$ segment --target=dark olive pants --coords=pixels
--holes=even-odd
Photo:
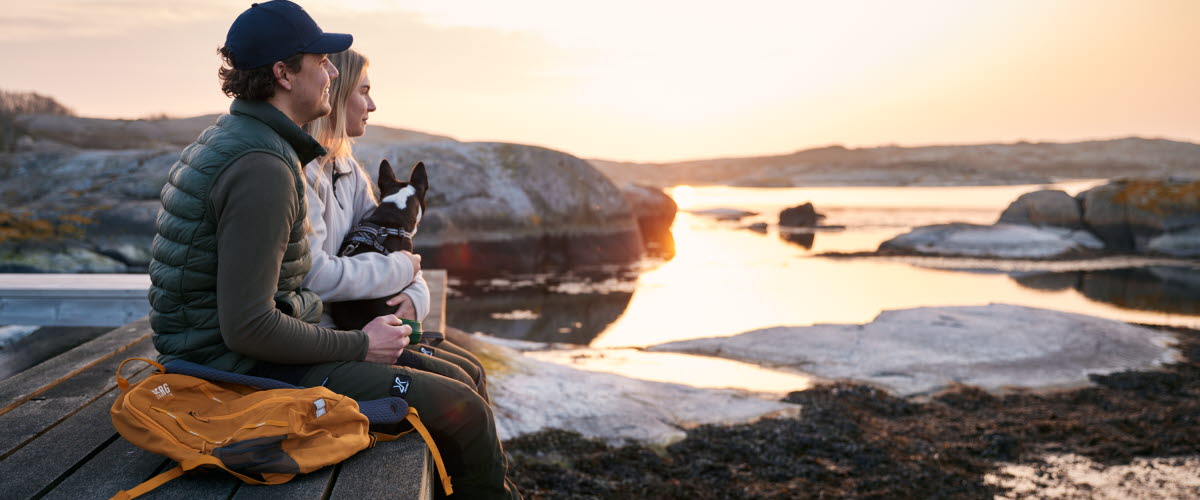
[[[410,367],[439,374],[449,378],[461,381],[475,388],[477,393],[487,402],[491,403],[487,390],[486,375],[479,360],[467,350],[448,341],[442,341],[436,347],[424,344],[410,345],[403,351],[396,364],[400,366]]]
[[[473,380],[464,381],[411,367],[364,362],[336,362],[310,366],[299,379],[299,385],[307,387],[323,385],[334,392],[360,400],[368,400],[391,396],[402,397],[418,411],[422,422],[430,432],[441,453],[454,488],[453,498],[473,499],[504,498],[520,498],[520,494],[506,476],[507,462],[497,435],[494,417],[490,406],[477,391]]]

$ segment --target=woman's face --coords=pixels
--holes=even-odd
[[[346,105],[346,132],[349,137],[359,137],[364,135],[369,113],[377,109],[369,94],[370,88],[370,83],[366,69],[364,69],[361,78],[356,87],[351,92]]]

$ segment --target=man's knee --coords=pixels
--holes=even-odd
[[[448,433],[457,434],[465,432],[472,435],[493,428],[494,422],[491,408],[476,391],[473,385],[455,380],[433,376],[418,378],[415,382],[413,396],[408,401],[424,418],[440,421],[435,426]]]

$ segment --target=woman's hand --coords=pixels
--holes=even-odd
[[[390,364],[394,364],[399,356],[401,351],[409,342],[409,336],[412,331],[411,327],[404,325],[396,315],[387,315],[375,318],[363,328],[369,339],[368,352],[363,361]]]
[[[421,256],[407,251],[403,251],[395,252],[401,254],[409,260],[412,266],[414,277],[421,269],[420,265],[421,263]]]
[[[401,318],[415,321],[417,320],[416,315],[415,305],[412,299],[407,294],[401,293],[386,301],[386,305],[396,307],[395,316]]]

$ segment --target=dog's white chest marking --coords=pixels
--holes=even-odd
[[[409,198],[415,194],[415,188],[412,186],[406,186],[397,192],[386,197],[380,203],[392,203],[400,209],[403,210],[406,206]]]

